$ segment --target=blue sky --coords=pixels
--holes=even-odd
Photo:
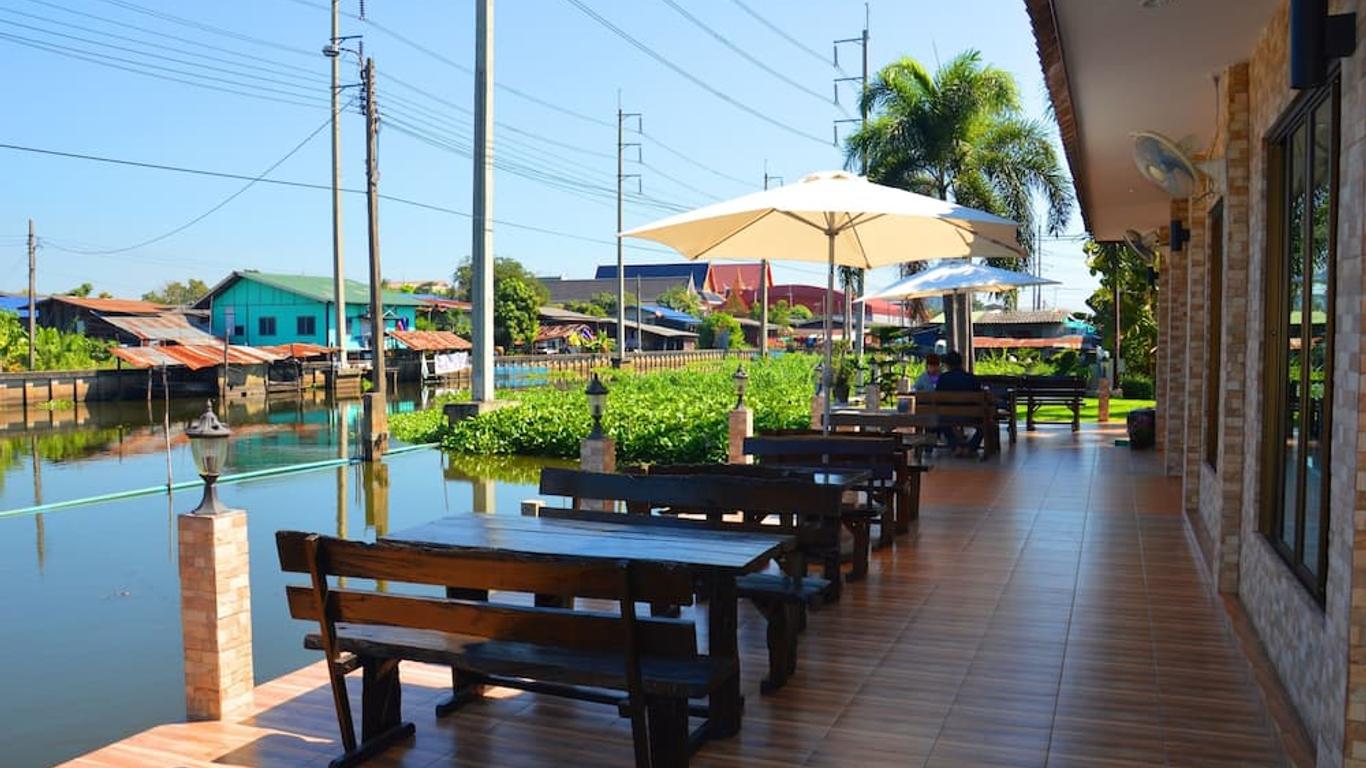
[[[509,165],[496,173],[495,250],[545,274],[584,277],[613,258],[615,150],[615,109],[643,113],[642,160],[642,200],[626,207],[627,227],[667,215],[658,203],[689,207],[759,189],[765,169],[792,182],[807,172],[842,166],[841,152],[831,144],[832,120],[846,116],[826,98],[835,74],[828,60],[832,39],[859,35],[864,3],[826,0],[744,0],[747,6],[803,46],[787,41],[731,0],[675,0],[687,11],[784,77],[764,71],[689,22],[664,0],[578,0],[721,96],[666,67],[585,15],[571,0],[503,0],[496,9],[496,154]],[[230,4],[157,0],[0,0],[0,45],[11,76],[1,143],[256,176],[325,124],[328,65],[320,50],[329,34],[327,0],[241,0]],[[0,186],[0,289],[23,287],[25,218],[35,218],[40,238],[39,291],[63,290],[87,280],[117,295],[137,295],[169,279],[201,278],[211,283],[235,267],[321,275],[331,271],[330,201],[324,190],[258,184],[194,225],[150,245],[106,254],[169,233],[221,203],[245,182],[0,150],[5,185]],[[365,53],[376,59],[379,107],[386,118],[380,142],[382,192],[439,208],[470,211],[473,2],[367,0],[367,22],[344,17],[342,34],[364,34]],[[1021,0],[874,0],[871,5],[870,67],[910,54],[929,64],[970,47],[1018,78],[1028,112],[1042,117],[1046,96]],[[383,274],[392,279],[444,278],[470,251],[469,218],[386,200],[381,207]],[[1066,285],[1045,290],[1045,301],[1079,310],[1094,284],[1082,264],[1079,242],[1048,241],[1044,273]],[[272,179],[328,184],[330,163],[328,132],[323,129],[268,175]],[[347,273],[363,279],[366,268],[365,197],[348,194],[345,203]],[[364,185],[363,120],[353,109],[343,116],[343,184],[358,189]],[[822,283],[819,266],[777,266],[780,281]],[[630,262],[671,260],[667,252],[628,247]],[[850,75],[858,72],[858,46],[843,46],[839,62]],[[870,288],[895,278],[885,269],[870,276]],[[356,81],[355,59],[345,60],[344,82]],[[840,102],[854,113],[854,91],[845,89]],[[343,0],[342,9],[354,16],[359,0]]]

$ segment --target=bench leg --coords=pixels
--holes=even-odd
[[[685,768],[689,763],[690,752],[688,724],[688,702],[684,699],[650,697],[647,701],[647,708],[650,766],[637,766],[637,768]]]
[[[739,732],[742,718],[743,698],[740,689],[738,635],[738,594],[734,578],[721,577],[713,579],[707,590],[710,598],[708,608],[708,653],[715,657],[736,659],[736,673],[728,680],[719,685],[709,698],[708,734],[716,738],[727,738]],[[683,729],[685,741],[687,729],[685,721]],[[685,713],[687,702],[683,702]]]
[[[1072,431],[1076,432],[1080,430],[1080,415],[1081,405],[1080,401],[1074,401],[1072,405],[1073,418],[1072,423]]]
[[[401,721],[401,686],[399,676],[399,659],[364,658],[363,663],[362,728],[362,741],[358,746],[330,763],[331,768],[347,768],[358,764],[378,754],[394,743],[413,735],[416,727],[411,723]]]
[[[802,606],[783,600],[754,600],[755,604],[767,621],[767,642],[769,658],[769,674],[761,683],[761,693],[766,694],[781,688],[795,670],[798,636],[797,613],[794,609]]]
[[[869,566],[870,538],[871,529],[870,522],[866,520],[845,520],[845,525],[853,536],[852,566],[848,577],[848,581],[859,581],[866,578]]]
[[[438,718],[443,717],[455,711],[470,701],[483,697],[487,685],[479,678],[452,668],[452,696],[436,705],[435,712]],[[488,590],[453,588],[449,587],[445,589],[447,598],[477,601],[488,601]]]

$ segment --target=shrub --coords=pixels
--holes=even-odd
[[[740,324],[733,316],[724,312],[718,311],[712,313],[706,317],[699,329],[699,345],[704,348],[719,348],[722,338],[728,338],[728,346],[734,348],[744,346],[744,339]]]
[[[1135,399],[1150,400],[1154,399],[1155,388],[1152,378],[1141,374],[1125,374],[1121,384],[1126,399]]]
[[[615,441],[618,460],[624,463],[687,463],[724,461],[727,453],[727,415],[735,400],[732,364],[644,374],[609,370],[600,371],[609,393],[603,428]],[[428,411],[391,417],[390,432],[401,440],[427,443],[439,439],[447,450],[458,454],[536,456],[578,458],[581,439],[590,432],[591,422],[581,386],[566,390],[550,387],[516,392],[517,404],[447,426],[438,407]],[[745,401],[753,411],[756,431],[808,426],[815,356],[792,354],[746,365],[750,378]]]

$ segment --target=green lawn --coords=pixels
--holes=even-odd
[[[1110,422],[1123,422],[1129,412],[1136,409],[1154,407],[1156,401],[1150,400],[1122,399],[1110,399]],[[1044,421],[1059,421],[1070,420],[1071,415],[1067,408],[1060,406],[1045,406],[1036,411],[1036,419]],[[1098,411],[1098,398],[1084,398],[1081,414],[1082,422],[1096,422]],[[1017,408],[1017,415],[1022,424],[1026,417],[1025,409],[1022,403]]]

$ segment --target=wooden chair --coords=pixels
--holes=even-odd
[[[832,486],[818,486],[788,477],[760,477],[725,474],[672,474],[664,468],[643,473],[597,473],[547,467],[541,472],[540,493],[571,498],[574,510],[541,509],[542,516],[695,527],[743,532],[781,533],[795,536],[797,548],[784,556],[784,574],[747,574],[736,579],[737,594],[753,602],[768,622],[769,675],[760,686],[764,693],[780,688],[795,670],[798,632],[805,626],[805,608],[825,599],[839,599],[838,510],[842,491]],[[632,514],[578,511],[578,501],[584,498],[623,501]],[[808,556],[825,562],[826,578],[818,579],[805,575]],[[670,607],[656,602],[656,612],[665,612]],[[652,515],[653,509],[672,514]],[[701,515],[697,520],[680,516]]]
[[[636,616],[636,601],[663,600],[687,605],[694,594],[690,573],[642,568],[632,562],[566,558],[538,559],[387,543],[370,544],[293,531],[277,532],[277,546],[282,570],[309,575],[310,585],[285,588],[291,617],[318,622],[319,631],[306,636],[305,646],[324,651],[344,752],[332,766],[354,766],[414,732],[413,724],[401,721],[400,660],[411,660],[450,666],[465,701],[478,697],[484,685],[495,684],[596,701],[589,689],[623,692],[613,700],[631,721],[637,767],[685,766],[704,733],[688,734],[689,698],[705,696],[739,675],[735,661],[698,655],[694,623],[677,619]],[[545,594],[571,593],[616,602],[619,613],[549,608],[331,587],[329,576],[445,586],[450,590],[499,590]],[[357,668],[363,671],[361,736],[357,740],[344,676]]]

